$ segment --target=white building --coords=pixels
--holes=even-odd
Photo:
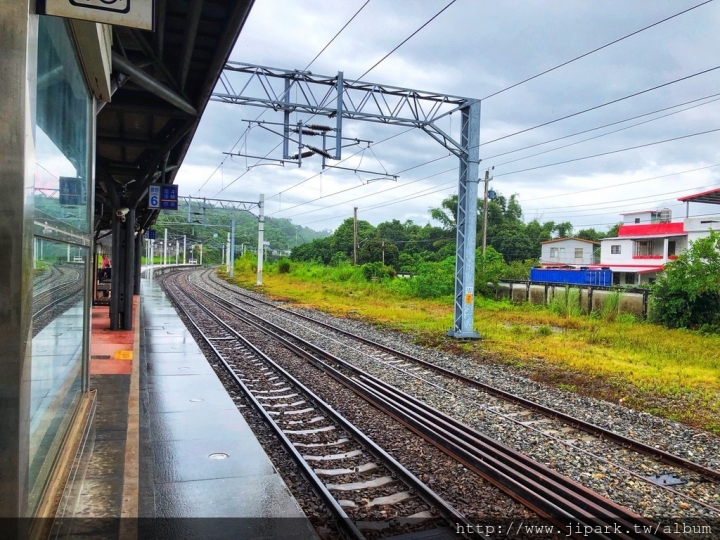
[[[594,253],[596,248],[600,247],[600,243],[583,239],[571,237],[572,238],[560,238],[547,241],[541,243],[541,254],[540,261],[543,266],[567,265],[576,266],[587,266],[597,263]]]
[[[662,272],[665,264],[673,260],[696,239],[708,236],[711,229],[720,230],[720,215],[689,217],[673,221],[669,209],[628,212],[623,214],[623,222],[619,229],[617,237],[606,238],[601,241],[600,267],[609,267],[613,274],[613,285],[637,285],[654,281],[658,274]],[[715,203],[720,202],[720,188],[678,199],[685,202]]]

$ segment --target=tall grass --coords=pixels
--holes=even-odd
[[[644,322],[637,322],[617,313],[622,296],[620,292],[608,295],[605,305],[592,317],[580,316],[580,293],[578,289],[557,287],[549,308],[477,297],[475,305],[475,326],[484,339],[468,345],[472,353],[510,363],[532,365],[537,362],[563,373],[586,377],[597,377],[599,381],[619,381],[641,396],[647,396],[647,404],[664,403],[682,396],[677,405],[663,406],[662,415],[694,423],[720,433],[720,336],[706,336],[686,330],[673,330]],[[267,265],[264,281],[267,294],[338,315],[356,317],[411,333],[427,344],[457,348],[457,342],[446,343],[445,331],[452,326],[453,302],[452,295],[426,299],[418,297],[411,279],[395,279],[368,283],[359,267],[344,265],[333,267],[293,262],[289,273],[282,273],[272,264]],[[250,288],[254,287],[255,278],[253,265],[245,261],[237,261],[235,283]]]
[[[620,303],[622,296],[622,291],[613,291],[608,295],[607,295],[599,313],[599,317],[603,320],[608,321],[614,321],[618,319]]]
[[[551,312],[561,317],[567,318],[570,317],[577,317],[581,315],[580,294],[580,289],[567,286],[563,290],[559,290],[555,286],[552,297],[548,306]]]

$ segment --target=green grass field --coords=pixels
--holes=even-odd
[[[613,320],[570,314],[560,315],[547,308],[477,298],[475,310],[475,328],[483,337],[478,341],[457,341],[444,336],[452,324],[452,298],[425,300],[410,296],[401,279],[379,282],[367,282],[355,267],[333,268],[293,264],[292,272],[280,274],[271,264],[264,275],[263,291],[270,296],[339,316],[355,318],[410,334],[417,343],[467,355],[468,360],[480,363],[501,363],[517,367],[525,376],[569,390],[622,404],[720,434],[720,336],[681,330],[671,330],[623,316]],[[255,275],[248,260],[243,260],[236,263],[236,276],[231,282],[246,288],[255,289]]]

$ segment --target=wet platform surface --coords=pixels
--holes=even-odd
[[[134,359],[96,358],[95,372],[91,377],[91,387],[98,390],[97,407],[92,434],[75,482],[66,489],[66,496],[74,491],[63,517],[105,518],[140,517],[135,523],[142,538],[226,537],[231,538],[311,538],[314,532],[302,511],[168,299],[153,279],[143,279],[140,300],[140,318],[134,333],[139,334],[139,356]],[[133,437],[132,378],[127,369],[128,363],[137,377],[139,437]],[[122,520],[100,522],[94,532],[112,538],[122,536]],[[110,338],[103,332],[103,356],[112,356]],[[129,346],[128,337],[119,332],[120,350]],[[93,530],[74,531],[84,538],[92,537]],[[135,478],[136,489],[128,489]]]

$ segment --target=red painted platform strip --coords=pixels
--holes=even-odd
[[[92,308],[92,323],[89,371],[91,375],[104,375],[108,374],[131,375],[133,363],[136,359],[123,359],[119,357],[128,356],[128,350],[131,358],[135,335],[139,330],[139,324],[131,331],[124,330],[114,331],[109,330],[109,308],[105,306],[97,306]],[[138,307],[138,296],[133,299],[133,320],[135,320]]]

